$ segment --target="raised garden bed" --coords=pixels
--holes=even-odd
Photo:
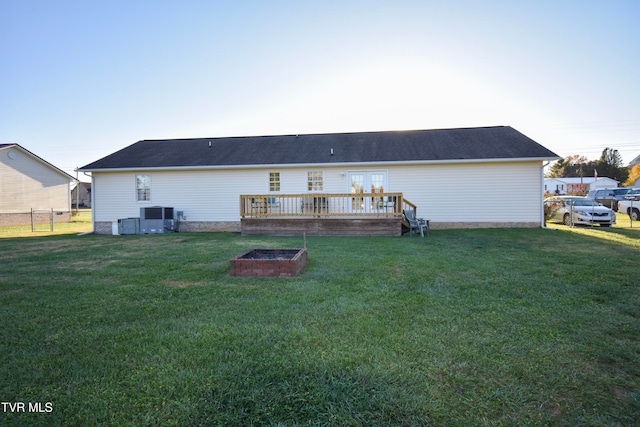
[[[230,276],[244,276],[289,277],[299,275],[307,264],[307,251],[305,247],[304,249],[251,249],[231,259],[231,263]]]

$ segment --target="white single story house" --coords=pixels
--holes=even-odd
[[[92,175],[93,220],[95,233],[110,234],[119,219],[141,217],[141,208],[157,206],[171,207],[180,213],[180,231],[241,231],[244,222],[279,218],[291,224],[305,216],[324,217],[333,227],[340,218],[399,216],[406,207],[417,210],[417,216],[430,219],[432,228],[511,227],[540,227],[543,223],[543,167],[561,157],[509,126],[492,127],[425,130],[159,140],[143,140],[81,168]],[[313,198],[315,206],[308,205]]]
[[[0,144],[0,226],[28,225],[32,223],[32,214],[37,222],[49,222],[52,215],[54,222],[67,222],[71,220],[71,200],[70,196],[71,184],[76,181],[73,177],[17,144]]]
[[[605,188],[618,188],[620,181],[606,177],[570,177],[566,178],[544,178],[544,191],[553,194],[559,194],[563,195],[568,194],[579,194],[586,195],[591,190]]]

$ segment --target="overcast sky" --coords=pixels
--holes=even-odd
[[[344,132],[509,125],[562,156],[581,154],[594,161],[607,146],[619,150],[625,164],[640,154],[640,2],[636,0],[426,1],[276,1],[0,0],[0,143],[17,143],[68,173],[141,139],[155,139]]]

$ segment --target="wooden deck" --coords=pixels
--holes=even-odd
[[[243,235],[273,235],[288,236],[305,234],[319,236],[400,236],[403,232],[404,217],[402,212],[406,209],[416,210],[416,206],[405,199],[401,193],[318,194],[313,194],[244,195],[240,196],[241,231]]]

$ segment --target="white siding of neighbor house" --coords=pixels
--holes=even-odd
[[[541,217],[542,183],[542,161],[523,162],[468,163],[448,164],[372,166],[301,167],[219,170],[121,172],[93,172],[93,195],[94,221],[115,221],[120,218],[139,217],[141,207],[156,206],[169,206],[184,213],[188,221],[239,221],[239,195],[244,194],[269,194],[269,172],[280,172],[281,194],[307,193],[307,171],[323,171],[324,193],[350,193],[348,173],[354,171],[387,171],[388,181],[385,191],[404,193],[405,198],[418,206],[418,215],[436,222],[539,222]],[[136,202],[135,174],[145,174],[151,176],[151,202]]]
[[[597,179],[590,177],[585,178],[544,178],[544,184],[545,190],[555,194],[556,188],[560,194],[566,194],[573,185],[584,183],[588,185],[590,190],[609,188],[614,188],[618,187],[619,181],[606,177],[601,177]]]
[[[19,148],[11,147],[0,151],[0,212],[7,213],[13,213],[28,212],[32,209],[63,211],[70,212],[70,180],[50,166],[36,159]],[[11,158],[8,152],[12,153]]]

